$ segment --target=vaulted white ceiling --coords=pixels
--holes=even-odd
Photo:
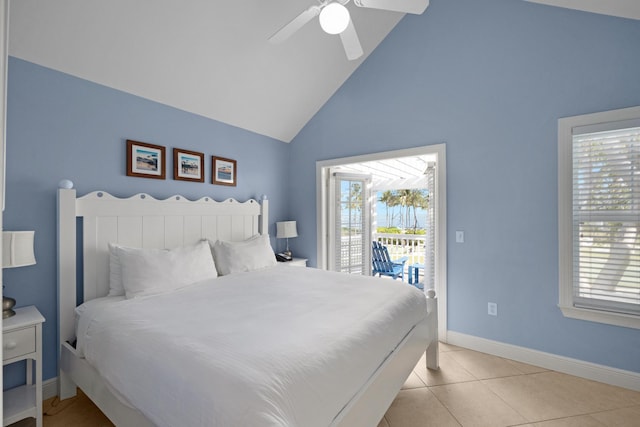
[[[399,13],[353,7],[351,1],[348,5],[365,54],[354,62],[346,59],[339,37],[324,34],[315,19],[283,44],[270,44],[267,38],[317,0],[249,0],[233,1],[199,0],[16,0],[11,2],[9,52],[13,56],[101,84],[283,141],[290,142],[304,126],[404,16]],[[613,14],[623,14],[636,19],[640,19],[640,0],[531,0],[537,2]]]
[[[283,44],[272,44],[266,40],[282,26],[317,1],[313,0],[244,0],[240,1],[176,0],[20,0],[11,2],[10,21],[10,55],[79,77],[280,140],[288,143],[342,84],[403,16],[399,13],[359,8],[348,5],[365,53],[358,61],[347,61],[339,37],[325,34],[315,19]]]
[[[527,0],[532,2],[578,10],[595,13],[633,19],[640,20],[640,0]]]

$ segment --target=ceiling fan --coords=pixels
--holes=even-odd
[[[348,11],[345,6],[350,0],[319,0],[319,4],[312,6],[301,13],[270,37],[269,41],[273,43],[280,43],[286,40],[310,21],[317,16],[323,30],[329,34],[339,34],[348,60],[358,59],[364,53]],[[354,4],[359,7],[415,14],[422,14],[429,5],[429,0],[354,0]]]

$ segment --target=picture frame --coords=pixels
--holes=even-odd
[[[174,178],[176,180],[199,182],[204,182],[204,153],[187,150],[183,149],[175,148],[173,150]]]
[[[231,186],[236,186],[237,182],[237,164],[236,160],[214,156],[212,156],[212,184]]]
[[[165,147],[161,146],[132,140],[126,140],[127,158],[127,168],[126,175],[128,176],[145,178],[160,179],[164,180],[166,177],[166,164]]]

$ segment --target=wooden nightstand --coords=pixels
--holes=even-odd
[[[27,360],[26,379],[26,385],[7,390],[3,394],[4,405],[3,418],[3,427],[29,417],[36,418],[36,427],[42,427],[42,324],[45,320],[35,306],[29,306],[15,309],[16,315],[2,320],[3,330],[3,366],[23,360]]]
[[[295,267],[306,267],[307,265],[307,259],[294,257],[292,260],[284,263],[285,265]]]

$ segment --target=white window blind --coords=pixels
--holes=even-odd
[[[573,270],[573,302],[575,307],[599,310],[631,315],[640,315],[640,126],[605,130],[589,127],[574,129],[572,147],[572,178],[573,196],[572,200]]]
[[[433,163],[428,164],[425,174],[427,181],[427,189],[429,197],[429,201],[427,211],[427,233],[425,245],[426,256],[425,261],[424,290],[435,289],[435,230],[436,224],[435,217],[436,209],[435,211],[436,202],[435,198],[436,178],[436,165],[434,161]]]

